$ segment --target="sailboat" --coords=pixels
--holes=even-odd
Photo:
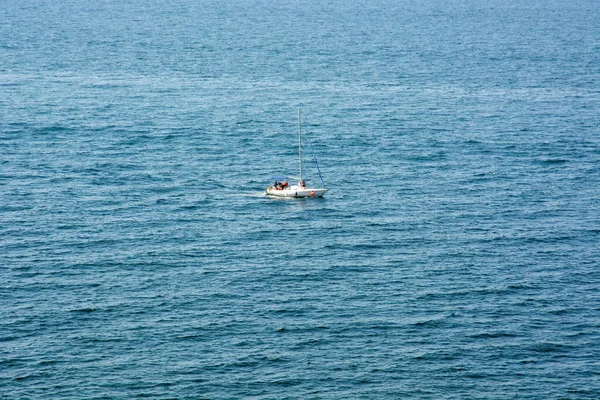
[[[329,190],[324,187],[325,186],[321,176],[316,157],[313,156],[319,173],[323,187],[319,188],[307,187],[306,182],[303,178],[302,157],[301,125],[301,110],[298,108],[298,141],[299,163],[299,168],[300,176],[296,185],[291,185],[286,181],[285,183],[279,182],[278,178],[289,179],[286,177],[276,177],[276,184],[267,188],[266,194],[270,196],[281,197],[296,198],[321,197]]]

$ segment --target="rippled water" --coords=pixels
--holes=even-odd
[[[461,398],[591,399],[600,397],[600,199],[600,8],[592,1],[473,2],[312,1],[49,2],[7,0],[0,9],[0,399],[232,398]],[[296,109],[303,108],[307,174],[318,184],[307,142],[311,142],[330,190],[324,199],[280,200],[263,196],[272,175],[297,172]]]

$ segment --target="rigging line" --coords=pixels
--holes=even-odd
[[[309,136],[306,133],[308,133],[308,129],[305,128],[305,136],[307,138],[313,157],[319,176],[319,177],[324,188],[326,188],[326,186],[322,177],[322,176],[318,163],[314,150],[313,146],[312,145],[312,141],[311,141]]]

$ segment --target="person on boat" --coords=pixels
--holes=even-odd
[[[281,189],[283,189],[287,188],[289,184],[287,180],[286,182],[281,185]]]
[[[276,181],[275,180],[274,187],[276,189],[278,189],[280,185],[280,182]]]
[[[306,182],[303,180],[302,179],[299,183],[299,187],[303,189],[307,188],[306,187]]]

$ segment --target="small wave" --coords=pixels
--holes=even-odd
[[[437,316],[425,319],[420,319],[407,323],[410,325],[418,327],[433,327],[438,326],[443,323],[446,318],[445,314],[442,316]]]
[[[409,159],[409,160],[417,162],[422,161],[436,161],[443,160],[448,157],[444,151],[437,151],[439,152],[434,152],[427,154],[415,155],[407,158]]]
[[[596,391],[585,389],[571,389],[567,390],[567,393],[578,395],[583,395],[587,397],[588,398],[595,398],[598,394],[598,392]]]
[[[578,331],[580,332],[575,332],[570,334],[566,334],[566,337],[572,338],[579,337],[588,336],[589,334],[588,332],[582,331]]]
[[[386,245],[375,243],[361,243],[363,244],[358,244],[353,246],[354,249],[359,250],[371,250],[376,249],[374,250],[380,249],[384,249]]]
[[[186,206],[182,206],[178,209],[183,210],[192,210],[190,211],[197,210],[202,210],[205,208],[200,205],[184,205]]]
[[[564,315],[568,313],[568,309],[563,308],[559,308],[561,309],[551,310],[549,312],[550,314],[559,315]]]
[[[40,134],[50,134],[66,132],[71,130],[71,128],[59,125],[54,125],[52,126],[48,126],[38,130],[39,135]]]
[[[203,335],[191,334],[187,335],[183,335],[178,337],[179,340],[193,340],[198,339],[203,337]]]
[[[539,361],[532,359],[526,359],[518,361],[518,363],[523,364],[535,364]]]
[[[272,382],[273,385],[286,387],[291,386],[295,386],[304,383],[301,379],[279,379],[281,380],[276,380]]]
[[[28,375],[17,377],[14,379],[17,381],[21,381],[31,379],[39,378],[43,378],[45,374],[32,374]]]
[[[91,308],[86,308],[76,309],[70,310],[70,312],[85,313],[89,313],[94,312],[98,310],[97,308],[93,308],[89,307]]]
[[[557,159],[543,159],[538,161],[543,165],[550,165],[567,163],[568,161],[568,160],[560,158],[555,158]]]
[[[530,347],[530,350],[539,353],[545,353],[564,352],[566,351],[564,345],[556,343],[540,343]]]
[[[126,341],[126,339],[121,337],[96,337],[92,338],[88,337],[78,337],[79,340],[84,341],[90,343],[117,343]]]
[[[484,379],[489,377],[489,374],[488,374],[484,372],[470,372],[472,373],[467,373],[465,376],[472,379]]]
[[[517,336],[514,334],[503,332],[483,332],[485,333],[474,334],[470,336],[471,338],[480,339],[505,338],[508,337],[513,337]]]

